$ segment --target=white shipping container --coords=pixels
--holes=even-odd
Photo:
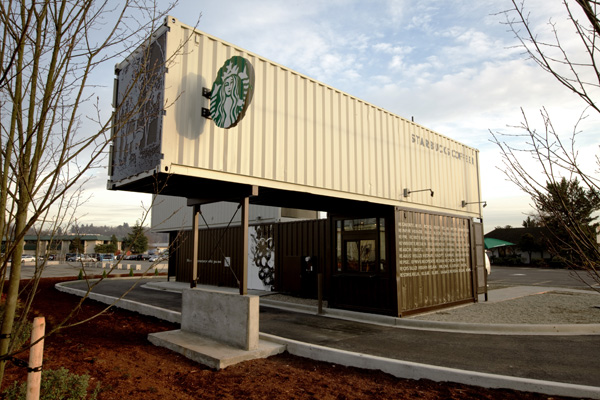
[[[153,35],[147,58],[145,49],[139,49],[116,67],[115,102],[115,137],[111,157],[109,189],[149,192],[192,198],[207,197],[227,200],[238,185],[253,185],[283,193],[305,193],[320,198],[336,198],[469,216],[480,216],[479,151],[366,102],[183,24],[173,17],[167,17],[165,25]],[[253,66],[255,79],[253,98],[243,118],[235,127],[224,129],[202,115],[202,109],[210,109],[210,100],[203,95],[203,88],[210,90],[220,68],[233,56],[242,56]],[[147,73],[136,76],[141,67],[149,66]],[[271,198],[263,204],[281,205]],[[435,196],[426,191],[410,193],[425,189],[434,190]],[[306,208],[322,209],[315,203]]]

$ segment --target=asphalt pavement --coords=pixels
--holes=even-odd
[[[436,330],[413,329],[398,323],[398,319],[341,311],[336,314],[318,315],[310,307],[302,312],[279,308],[275,301],[271,305],[266,297],[261,300],[260,317],[261,339],[268,338],[286,343],[290,352],[317,359],[360,367],[381,369],[397,376],[455,381],[489,387],[504,387],[512,389],[578,397],[600,398],[600,334],[556,335],[537,335],[534,330],[526,334],[487,334],[458,332],[452,328],[452,324],[438,324]],[[187,285],[173,282],[166,285],[172,290],[156,290],[158,285],[165,288],[164,279],[147,279],[138,283],[117,305],[147,314],[175,320],[181,311],[181,289]],[[112,302],[123,295],[132,285],[131,279],[110,279],[102,282],[93,289],[94,299],[106,302]],[[80,294],[87,289],[86,281],[74,281],[63,285],[66,290]]]

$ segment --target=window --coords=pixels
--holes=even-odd
[[[359,219],[345,220],[343,221],[344,225],[344,231],[354,231],[373,230],[377,230],[377,218],[369,218],[367,219]]]
[[[364,273],[381,273],[387,271],[386,252],[385,239],[386,241],[385,228],[385,223],[383,218],[367,218],[363,219],[348,219],[336,221],[336,266],[337,272]]]

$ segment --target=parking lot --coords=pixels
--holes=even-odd
[[[121,260],[120,262],[114,261],[107,261],[103,262],[93,261],[88,262],[82,261],[67,262],[49,261],[43,266],[42,277],[59,277],[78,276],[80,272],[86,275],[101,275],[104,271],[108,271],[116,263],[113,273],[129,273],[130,269],[135,273],[155,273],[155,269],[160,273],[167,272],[167,261],[155,262],[131,260]],[[22,264],[21,275],[21,279],[29,279],[33,277],[36,271],[36,262],[26,262]]]

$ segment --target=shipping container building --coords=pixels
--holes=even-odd
[[[115,67],[114,138],[111,150],[108,189],[156,193],[152,219],[155,230],[171,232],[172,242],[179,241],[177,256],[170,258],[170,272],[180,280],[195,280],[235,286],[236,282],[222,277],[210,268],[227,262],[239,274],[244,265],[232,246],[230,259],[210,259],[202,255],[202,237],[197,241],[197,268],[188,262],[195,250],[181,241],[199,209],[211,228],[240,224],[234,216],[237,202],[249,196],[252,205],[249,255],[269,240],[270,270],[261,268],[270,289],[315,294],[306,272],[318,272],[324,275],[324,290],[329,306],[399,316],[476,300],[486,289],[483,262],[482,206],[478,151],[399,116],[186,25],[171,16],[144,45]],[[223,119],[217,105],[231,75],[237,75],[246,100],[238,100],[239,112]],[[285,222],[294,218],[316,218],[316,211],[327,212],[327,220]],[[321,244],[320,248],[295,246],[291,242],[307,243],[309,234]],[[229,200],[218,206],[201,205]]]

